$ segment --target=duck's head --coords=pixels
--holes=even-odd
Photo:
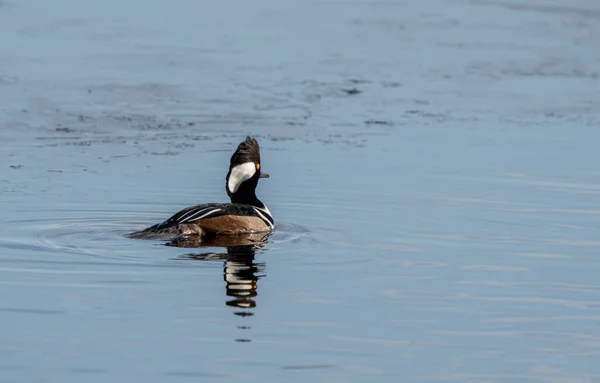
[[[227,193],[233,203],[256,204],[255,189],[258,183],[259,178],[268,178],[269,175],[261,172],[260,150],[258,142],[255,139],[248,136],[244,141],[240,143],[231,158],[230,163],[229,171],[226,178],[226,187]]]

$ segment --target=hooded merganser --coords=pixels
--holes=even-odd
[[[144,230],[129,234],[130,238],[145,238],[178,237],[188,235],[207,235],[261,233],[271,232],[274,228],[274,220],[267,206],[256,197],[255,191],[259,178],[268,178],[269,174],[261,173],[260,152],[258,142],[253,138],[247,137],[239,145],[231,158],[229,170],[226,177],[226,191],[232,203],[214,203],[197,205],[185,208],[164,222],[152,226]]]

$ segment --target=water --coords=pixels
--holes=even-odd
[[[95,4],[70,0],[47,2],[0,1],[0,201],[3,213],[0,222],[0,375],[1,382],[193,381],[363,382],[367,381],[596,382],[600,376],[599,208],[598,127],[600,9],[595,1],[554,2],[474,1],[343,1],[173,2],[109,1]],[[260,181],[258,196],[268,204],[279,226],[263,248],[178,248],[156,241],[133,241],[123,235],[160,221],[189,204],[226,201],[224,180],[230,155],[238,142],[248,133],[257,136],[262,148],[262,167],[272,178]]]

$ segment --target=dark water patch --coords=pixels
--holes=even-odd
[[[170,377],[193,378],[214,378],[225,377],[228,375],[201,371],[168,371],[161,374],[164,376]]]
[[[23,186],[22,184],[11,182],[7,180],[0,180],[0,193],[15,193],[19,191]]]
[[[290,365],[282,366],[281,369],[286,370],[307,370],[322,369],[326,369],[336,367],[332,365],[321,365],[317,364],[315,365]]]
[[[64,145],[67,146],[92,146],[92,141],[89,141],[85,140],[87,141],[69,142],[65,142]]]
[[[348,81],[349,83],[357,85],[362,84],[367,84],[371,82],[369,80],[359,79],[349,79]]]
[[[187,140],[200,141],[210,141],[214,139],[214,138],[208,135],[184,135],[183,138]],[[190,123],[193,124],[195,123]]]
[[[402,84],[401,82],[393,81],[382,81],[381,84],[382,87],[387,88],[397,88],[402,86]]]
[[[365,147],[364,141],[365,143],[366,139],[361,142],[356,141],[352,140],[342,140],[338,138],[340,137],[333,137],[335,138],[319,139],[315,141],[317,142],[326,145],[340,145],[340,144],[345,146],[357,148],[361,148]]]
[[[554,57],[556,58],[546,58],[542,60],[530,61],[499,61],[479,62],[471,64],[467,67],[465,72],[467,76],[474,76],[480,78],[487,77],[497,79],[502,79],[514,77],[538,77],[587,79],[594,80],[600,78],[600,73],[590,68],[586,67],[586,64],[576,60]]]
[[[239,139],[239,134],[234,132],[218,133],[214,131],[215,125],[226,126],[240,121],[230,116],[217,116],[213,119],[195,115],[193,120],[145,114],[115,115],[105,112],[93,114],[76,113],[59,109],[46,112],[50,121],[57,121],[51,131],[43,125],[29,127],[29,131],[38,133],[34,139],[44,142],[37,146],[51,149],[72,146],[78,147],[111,146],[117,150],[117,146],[128,151],[129,155],[149,156],[166,155],[177,155],[181,152],[197,149],[196,143],[202,141],[217,141],[222,138],[233,143]],[[312,127],[306,121],[312,117],[311,110],[306,110],[307,114],[299,120],[266,120],[258,116],[256,122],[247,120],[249,117],[239,116],[244,125],[258,125],[263,134],[253,134],[258,137],[273,137],[272,141],[307,141],[328,144],[333,143]],[[345,135],[345,139],[337,141],[337,145],[362,147],[365,143],[353,141],[350,137],[353,133],[346,130],[340,130],[340,134]],[[164,150],[150,150],[141,148],[148,143],[156,143],[156,149],[161,148]],[[336,90],[330,89],[331,97],[334,97]],[[332,88],[338,84],[326,84]],[[309,128],[306,133],[301,126]],[[205,145],[201,150],[210,150]],[[119,129],[117,134],[111,130]],[[289,129],[280,129],[287,125]]]
[[[375,125],[390,126],[394,126],[394,122],[390,121],[383,120],[369,119],[370,120],[366,120],[363,122],[367,125]]]
[[[180,154],[179,152],[173,151],[166,151],[162,152],[153,152],[147,153],[149,152],[142,152],[145,154],[149,154],[153,156],[176,156]]]
[[[64,314],[67,312],[65,311],[56,310],[38,309],[32,309],[16,308],[12,308],[0,307],[0,312],[13,313],[17,313],[32,314],[36,315],[41,314],[41,315],[52,314]]]
[[[175,144],[174,147],[179,149],[194,148],[195,146],[194,144],[188,143],[177,143],[179,144]]]
[[[76,368],[71,368],[68,370],[70,373],[86,375],[100,375],[109,373],[111,371],[108,369],[102,368],[82,367],[78,367]]]
[[[487,5],[491,5],[518,11],[527,11],[539,13],[559,14],[562,15],[566,14],[581,17],[600,18],[600,10],[592,9],[585,7],[567,6],[560,4],[546,4],[545,2],[535,1],[528,4],[524,4],[509,2],[502,2],[491,0],[474,0],[473,3]]]
[[[54,129],[56,130],[54,131],[58,132],[73,133],[75,130],[71,128],[67,127],[62,127],[60,126]]]
[[[0,84],[4,84],[8,85],[17,84],[18,82],[18,78],[13,76],[0,75]],[[0,3],[0,8],[2,7],[2,3]]]
[[[370,28],[372,27],[379,28],[393,32],[404,31],[407,27],[405,23],[401,22],[394,18],[383,18],[371,19],[361,18],[357,18],[350,21],[350,25],[354,27]]]
[[[349,88],[347,89],[342,89],[342,91],[349,95],[357,95],[362,93],[362,91],[360,89],[356,88]]]
[[[306,126],[306,123],[304,122],[288,121],[284,124],[291,126]]]
[[[35,137],[36,140],[42,140],[40,141],[49,140],[66,140],[81,139],[84,137],[78,136],[75,137],[71,136],[43,136],[39,137]]]
[[[439,122],[444,122],[449,120],[452,119],[448,113],[434,113],[421,110],[413,109],[409,110],[408,110],[404,113],[407,115],[411,115],[430,120],[433,120]]]
[[[114,279],[112,280],[100,280],[99,283],[102,283],[110,285],[129,285],[136,284],[134,285],[143,284],[147,284],[151,283],[151,282],[144,280],[133,280],[129,279],[127,280],[123,279],[117,280],[118,279]]]
[[[458,42],[442,42],[438,43],[438,47],[451,48],[456,48],[462,50],[471,51],[485,51],[489,52],[494,50],[505,51],[503,50],[518,51],[526,51],[531,50],[532,46],[527,46],[516,42],[498,41],[469,41],[467,42],[463,41]]]
[[[542,127],[551,124],[570,124],[578,126],[579,128],[584,127],[595,128],[600,126],[600,116],[597,108],[591,107],[566,108],[558,106],[552,106],[543,108],[527,109],[521,110],[518,116],[503,116],[501,120],[522,126],[537,126]]]
[[[291,141],[295,140],[295,138],[289,137],[279,136],[275,136],[269,135],[267,138],[272,141],[275,142],[287,141]],[[295,124],[294,122],[290,122],[289,124]]]

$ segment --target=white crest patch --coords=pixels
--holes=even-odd
[[[256,172],[256,166],[254,162],[247,162],[236,166],[232,168],[228,182],[228,189],[232,194],[235,193],[243,182],[253,177]]]

